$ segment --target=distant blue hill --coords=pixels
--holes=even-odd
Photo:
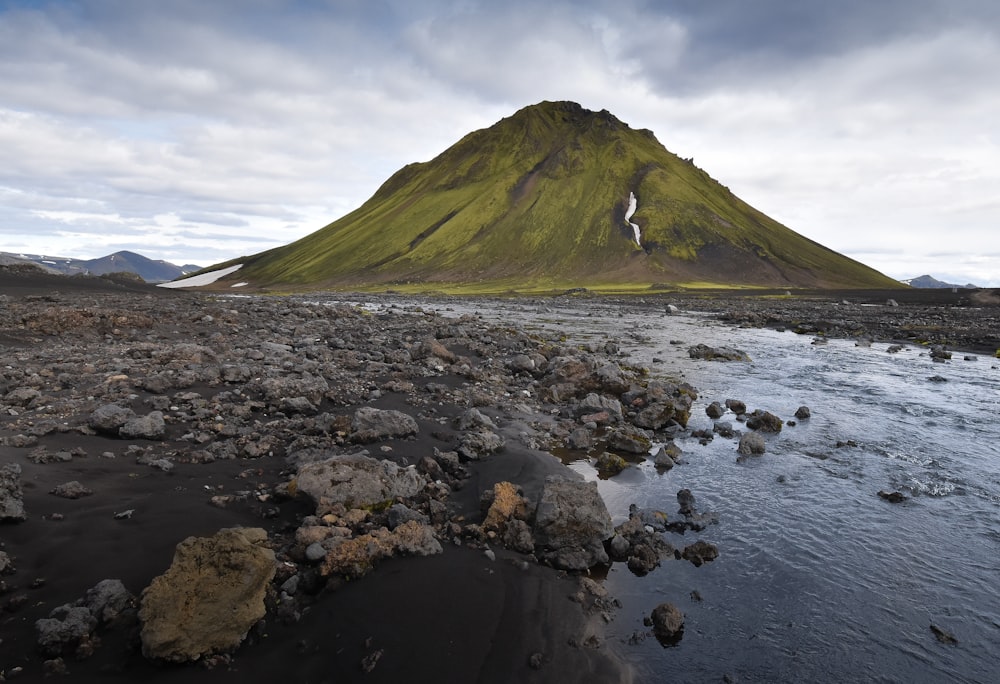
[[[929,275],[924,275],[914,278],[901,281],[915,288],[930,289],[956,288],[963,289],[978,289],[978,285],[970,284],[961,285],[944,282],[936,279]]]
[[[48,272],[66,275],[91,275],[98,276],[113,273],[133,273],[149,283],[167,282],[203,268],[192,264],[180,266],[161,260],[153,260],[136,253],[128,251],[120,251],[103,257],[86,260],[74,258],[0,252],[0,263],[12,264],[25,263],[33,264]]]

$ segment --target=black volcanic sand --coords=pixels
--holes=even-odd
[[[266,400],[247,403],[254,414],[237,422],[212,398],[242,387],[246,398],[259,377],[276,369],[325,371],[330,385],[316,413],[349,418],[358,405],[399,410],[417,417],[419,435],[363,445],[371,454],[406,464],[455,446],[456,432],[450,420],[474,403],[500,423],[508,444],[502,452],[467,464],[468,477],[454,482],[448,508],[454,521],[481,522],[480,494],[502,479],[518,483],[529,497],[536,497],[546,474],[567,471],[557,458],[515,439],[520,432],[538,433],[547,410],[523,394],[534,380],[491,367],[493,354],[506,355],[548,343],[470,320],[461,325],[474,349],[450,344],[473,367],[466,378],[416,362],[388,361],[396,349],[448,331],[454,322],[418,311],[371,315],[348,306],[326,308],[287,299],[237,300],[142,288],[124,292],[117,284],[91,281],[77,291],[63,278],[56,292],[44,278],[7,279],[0,295],[0,398],[20,388],[38,388],[39,396],[24,405],[0,402],[0,464],[18,463],[27,521],[0,523],[0,548],[12,558],[15,571],[0,578],[0,680],[39,681],[44,677],[46,656],[36,646],[35,622],[59,605],[75,602],[101,579],[118,578],[136,596],[170,565],[175,546],[188,536],[210,536],[226,526],[264,527],[281,563],[295,529],[316,505],[305,497],[275,496],[294,473],[285,458],[292,446],[354,453],[360,448],[313,424],[316,416],[284,415]],[[157,664],[139,655],[137,622],[98,632],[99,647],[84,660],[64,652],[62,661],[72,680],[371,682],[631,681],[629,670],[602,639],[598,612],[569,597],[580,592],[580,579],[493,544],[494,560],[487,557],[483,543],[442,538],[442,555],[388,558],[362,579],[329,582],[301,595],[297,621],[268,616],[230,658],[186,665]],[[138,415],[160,406],[167,418],[163,439],[123,439],[95,433],[85,425],[92,410],[109,403],[131,406]],[[54,487],[76,479],[94,493],[74,501],[50,494]],[[245,367],[245,381],[222,381],[220,367]],[[172,462],[169,472],[142,463],[159,457]],[[380,654],[369,672],[362,670],[363,659]],[[335,335],[306,351],[298,347]],[[69,460],[37,463],[58,454]],[[218,496],[228,497],[222,506],[209,503]]]

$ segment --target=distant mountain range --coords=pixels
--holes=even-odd
[[[683,287],[903,288],[899,282],[796,233],[745,203],[696,165],[669,152],[649,130],[635,130],[606,111],[590,111],[573,102],[544,102],[525,108],[489,127],[470,133],[431,161],[407,165],[394,174],[360,208],[292,244],[217,265],[241,268],[208,287],[221,290],[238,284],[246,290],[383,289],[464,293],[547,292],[581,288],[637,292]]]
[[[940,281],[929,275],[924,275],[917,277],[900,281],[915,288],[930,289],[958,288],[961,289],[978,289],[977,285],[971,284],[959,285]]]
[[[180,266],[161,260],[153,260],[136,253],[128,251],[121,251],[102,257],[88,260],[53,256],[0,252],[0,265],[32,264],[46,272],[64,275],[89,275],[98,276],[113,273],[133,273],[149,283],[166,282],[200,270],[200,266],[187,264]]]

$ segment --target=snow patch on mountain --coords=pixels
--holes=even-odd
[[[642,247],[640,240],[641,240],[641,235],[640,228],[637,224],[633,223],[629,220],[637,209],[637,199],[633,192],[630,192],[628,208],[625,215],[625,221],[632,227],[635,241],[638,247]]]
[[[172,289],[178,288],[197,287],[207,285],[213,283],[221,278],[238,270],[242,267],[242,263],[237,265],[182,279],[160,284],[157,286]]]

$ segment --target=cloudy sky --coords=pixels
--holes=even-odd
[[[689,158],[745,200],[791,228],[899,279],[928,273],[953,282],[1000,286],[1000,3],[995,0],[504,0],[50,0],[0,0],[0,250],[90,258],[125,249],[173,262],[206,265],[290,242],[323,226],[361,204],[399,166],[432,158],[469,132],[542,100],[573,100],[593,110],[607,109],[634,128],[650,128],[670,151]]]

